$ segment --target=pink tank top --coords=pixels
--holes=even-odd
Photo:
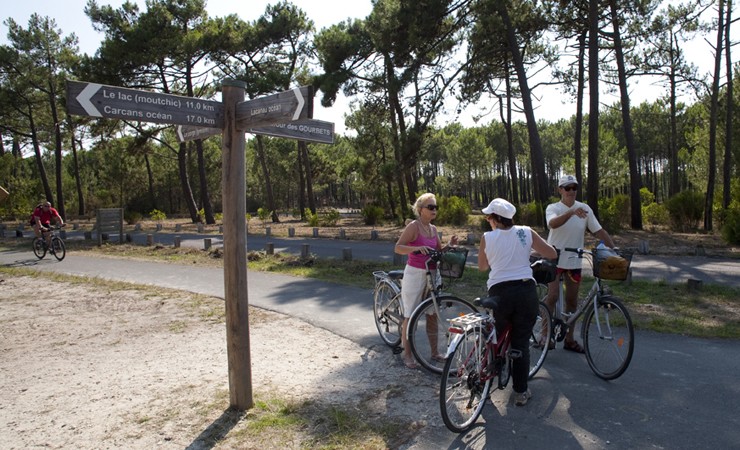
[[[425,254],[411,252],[408,256],[407,265],[417,268],[426,269],[425,263],[429,258],[429,256]],[[416,239],[408,244],[411,246],[425,246],[437,249],[437,237],[426,237],[419,233]],[[430,269],[436,269],[436,264],[430,264]]]

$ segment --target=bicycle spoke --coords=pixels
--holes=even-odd
[[[630,363],[634,347],[634,333],[631,320],[627,311],[617,299],[611,297],[599,300],[598,307],[589,314],[584,323],[584,341],[588,363],[594,372],[600,377],[606,379],[613,379],[619,377],[626,369]]]

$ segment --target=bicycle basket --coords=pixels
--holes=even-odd
[[[624,251],[618,252],[611,249],[593,249],[593,272],[594,276],[605,280],[617,280],[622,281],[627,279],[633,253]]]
[[[538,284],[547,284],[555,280],[557,276],[557,265],[556,261],[552,261],[545,259],[535,259],[530,266],[532,269],[533,277]]]
[[[438,265],[439,269],[440,275],[444,277],[455,278],[461,278],[463,274],[467,259],[468,250],[463,248],[455,248],[447,251],[443,254]]]

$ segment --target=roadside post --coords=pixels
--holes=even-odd
[[[224,259],[224,273],[228,371],[231,408],[244,411],[253,407],[253,399],[248,316],[248,294],[246,248],[246,173],[245,166],[246,132],[330,144],[334,142],[334,123],[312,120],[314,88],[306,86],[255,99],[245,101],[245,83],[237,80],[225,80],[222,85],[222,102],[172,95],[85,82],[67,80],[67,106],[69,114],[177,125],[177,138],[181,142],[222,134],[222,180]]]

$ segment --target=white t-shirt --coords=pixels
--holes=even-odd
[[[484,234],[486,255],[490,268],[489,277],[487,281],[487,288],[505,281],[532,279],[532,273],[529,260],[532,243],[532,233],[528,226],[515,226],[507,230],[496,229]]]
[[[587,213],[586,218],[580,218],[575,215],[569,218],[567,222],[558,228],[550,229],[547,240],[547,242],[560,250],[560,255],[558,263],[558,268],[569,269],[581,269],[581,260],[575,253],[562,251],[565,247],[574,248],[581,248],[584,244],[584,236],[587,228],[592,233],[598,232],[602,227],[588,205],[584,203],[576,201],[573,206],[569,207],[560,201],[549,205],[546,210],[546,220],[548,227],[551,220],[556,217],[564,214],[571,209],[583,208]]]

